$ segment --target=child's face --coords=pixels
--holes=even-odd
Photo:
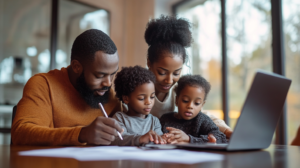
[[[135,90],[128,96],[123,96],[124,103],[125,102],[128,106],[128,115],[138,116],[139,117],[143,118],[150,113],[151,110],[154,104],[155,92],[155,88],[153,83],[151,82],[149,83],[145,83],[135,88]]]
[[[202,87],[196,86],[188,86],[188,85],[184,87],[184,88],[176,98],[176,104],[178,107],[178,117],[181,119],[189,120],[192,119],[198,115],[205,103],[204,97],[205,99],[205,91]]]

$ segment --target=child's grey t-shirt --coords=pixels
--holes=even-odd
[[[121,112],[117,112],[113,117],[115,119],[119,122],[120,126],[125,130],[122,134],[123,140],[121,140],[117,135],[114,141],[110,144],[112,145],[127,146],[137,146],[141,145],[139,142],[140,137],[145,134],[151,130],[155,131],[158,135],[163,135],[160,122],[159,119],[151,114],[147,115],[145,119],[143,119],[139,117],[133,116],[129,116],[125,113]]]

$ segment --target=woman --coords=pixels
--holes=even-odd
[[[170,16],[162,16],[158,19],[153,19],[148,22],[147,27],[145,33],[145,40],[149,46],[147,56],[147,63],[149,70],[153,72],[156,77],[155,90],[156,97],[154,106],[151,111],[151,114],[160,118],[160,116],[167,112],[174,111],[175,107],[175,99],[176,95],[175,90],[177,81],[179,80],[182,69],[188,58],[186,52],[185,47],[189,47],[192,41],[192,35],[190,29],[190,23],[184,19]],[[228,138],[230,138],[232,131],[229,126],[226,125],[224,121],[219,119],[213,115],[207,112],[202,112],[210,117],[219,128],[226,136]]]

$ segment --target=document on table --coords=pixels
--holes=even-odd
[[[183,150],[178,149],[168,150],[146,150],[135,147],[129,147],[107,146],[99,146],[95,147],[70,147],[50,149],[43,149],[19,152],[20,155],[25,156],[33,156],[56,157],[60,157],[73,158],[82,161],[110,160],[137,160],[146,161],[163,162],[167,162],[187,164],[193,164],[201,162],[220,161],[224,159],[224,156],[219,154],[215,154],[204,152],[199,152]]]

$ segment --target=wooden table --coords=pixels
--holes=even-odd
[[[197,167],[216,168],[234,168],[238,167],[249,168],[259,168],[257,167],[266,168],[271,167],[280,168],[285,167],[296,168],[300,168],[300,147],[292,146],[286,146],[272,145],[268,148],[264,150],[258,151],[228,152],[210,151],[205,151],[207,152],[223,154],[225,155],[225,160],[221,161],[213,162],[206,162],[192,165],[178,164],[167,163],[151,162],[139,161],[127,160],[105,161],[93,161],[83,162],[68,158],[37,157],[25,156],[19,156],[17,152],[26,150],[41,149],[52,148],[54,147],[20,146],[8,146],[2,145],[0,148],[0,168],[16,167],[27,168],[96,168],[108,168],[112,167],[117,168],[121,167],[152,168],[193,168]]]

